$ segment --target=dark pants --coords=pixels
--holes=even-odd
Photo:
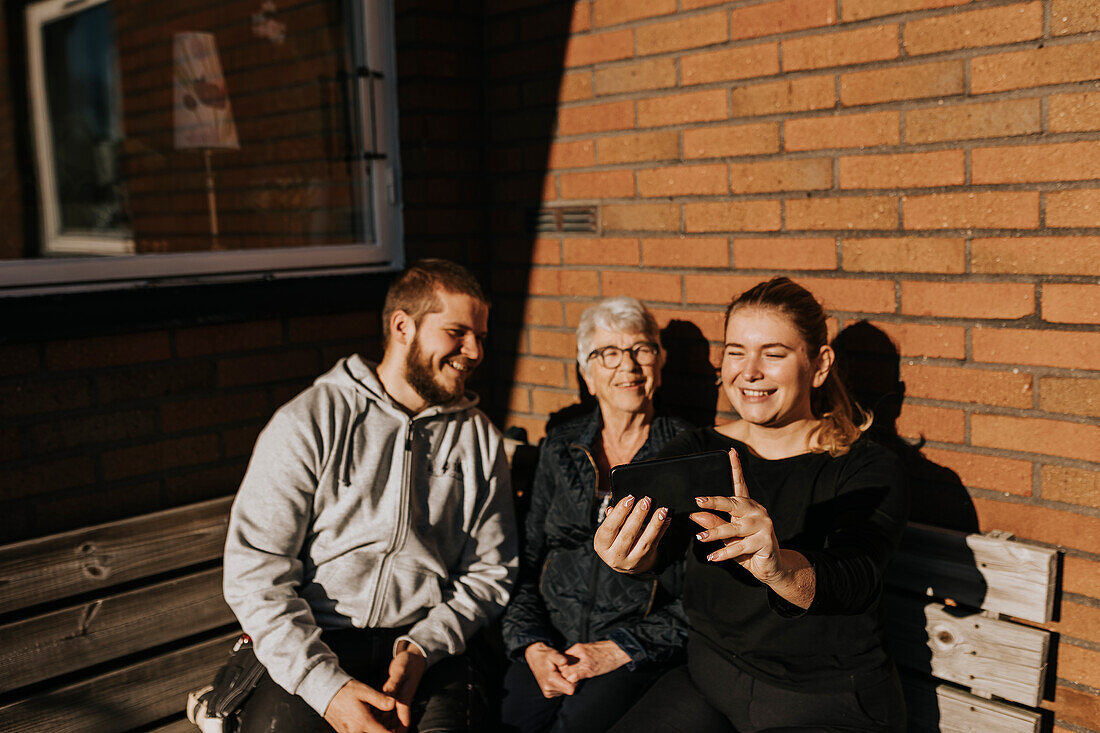
[[[793,691],[764,683],[744,673],[706,645],[693,639],[688,644],[688,663],[665,674],[613,729],[611,733],[630,733],[643,730],[654,733],[750,733],[758,731],[797,733],[904,731],[906,724],[904,699],[896,673],[886,675],[881,680],[846,691],[823,693]]]
[[[626,710],[630,708],[660,675],[661,670],[647,670],[629,671],[624,666],[607,674],[582,681],[573,695],[548,698],[544,696],[527,664],[518,660],[510,666],[505,674],[501,716],[504,733],[602,733],[612,726]]]
[[[483,676],[466,654],[443,659],[430,667],[425,673],[415,694],[413,706],[413,729],[419,733],[440,733],[447,731],[477,733],[487,728],[488,707],[485,697],[486,684]],[[265,672],[240,713],[240,733],[333,733],[333,728],[301,698],[284,690]],[[342,668],[355,679],[380,690],[387,678],[393,642],[404,630],[350,630],[324,631],[321,638],[338,656]]]

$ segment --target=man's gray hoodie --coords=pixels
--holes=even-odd
[[[429,665],[443,657],[463,652],[467,638],[505,607],[518,565],[509,469],[501,437],[470,395],[454,404],[430,407],[411,417],[384,391],[373,366],[353,354],[276,412],[260,435],[231,512],[224,562],[224,595],[274,681],[322,714],[335,694],[350,678],[320,638],[320,629],[412,627],[406,636],[426,653]]]

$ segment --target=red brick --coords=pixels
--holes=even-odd
[[[104,479],[110,480],[163,471],[184,466],[211,462],[218,457],[218,445],[217,436],[210,434],[171,439],[103,453],[101,459]]]
[[[1040,625],[1045,628],[1059,634],[1064,638],[1070,638],[1092,642],[1100,642],[1100,608],[1072,602],[1066,598],[1060,605],[1059,620]]]
[[[1047,694],[1046,697],[1053,697],[1053,700],[1043,700],[1043,708],[1052,710],[1051,716],[1072,726],[1078,726],[1071,729],[1057,723],[1053,727],[1054,733],[1077,733],[1082,729],[1094,725],[1096,720],[1100,720],[1100,698],[1089,692],[1059,685],[1053,692]]]
[[[957,49],[1007,44],[1035,39],[1042,36],[1043,16],[1042,4],[1038,2],[1028,2],[913,20],[906,23],[903,42],[908,55],[919,55]]]
[[[522,309],[520,322],[530,326],[538,325],[543,326],[562,326],[561,302],[555,299],[524,298],[520,306]],[[496,312],[509,312],[499,310]]]
[[[740,269],[813,270],[830,270],[836,268],[836,246],[833,238],[766,239],[761,237],[753,239],[735,239],[733,243],[734,266]]]
[[[98,405],[107,405],[116,403],[159,398],[167,396],[183,394],[214,387],[216,383],[214,365],[209,363],[202,364],[172,363],[167,365],[113,371],[96,375],[95,380]],[[73,389],[86,400],[86,386]]]
[[[664,308],[655,307],[650,309],[660,328],[665,330],[673,321],[677,321],[690,324],[699,329],[703,338],[709,341],[721,341],[723,337],[724,321],[724,313],[719,311],[707,311]],[[727,303],[731,298],[732,293],[725,298]]]
[[[971,266],[974,272],[1026,274],[1075,274],[1100,272],[1100,237],[1009,237],[1005,238],[982,238],[971,240]]]
[[[1100,130],[1100,93],[1092,92],[1052,95],[1049,99],[1049,107],[1048,124],[1050,132],[1079,132]]]
[[[1100,30],[1100,8],[1091,0],[1053,0],[1051,12],[1052,28],[1052,34],[1058,36]]]
[[[1100,161],[1100,141],[1026,146],[1016,146],[974,149],[971,154],[972,179],[975,184],[998,183],[1015,183],[1039,181],[1084,180],[1095,178]]]
[[[879,189],[929,187],[959,185],[965,183],[965,156],[963,150],[948,150],[935,152],[886,155],[843,156],[839,160],[840,187],[846,189]]]
[[[897,198],[890,196],[861,196],[859,197],[792,199],[786,200],[786,227],[791,230],[840,230],[863,229],[896,229],[898,225]]]
[[[758,155],[779,152],[779,126],[777,122],[762,123],[689,129],[683,131],[683,154],[685,159]]]
[[[904,237],[896,238],[844,239],[843,244],[843,269],[853,271],[888,272],[918,272],[963,273],[966,266],[966,253],[965,240],[954,238]]]
[[[690,304],[707,305],[728,305],[734,297],[762,281],[760,276],[753,276],[722,274],[724,275],[684,275],[685,300]],[[719,338],[724,325],[724,323],[719,326]],[[718,318],[723,318],[723,313],[717,313]]]
[[[351,339],[356,340],[378,335],[380,331],[380,313],[376,311],[360,311],[348,313],[292,318],[288,325],[289,340],[291,343],[314,342],[338,339]]]
[[[605,204],[600,207],[602,231],[674,231],[680,228],[681,217],[680,206],[676,204],[625,204],[611,205]]]
[[[591,98],[593,94],[592,89],[592,73],[586,70],[577,72],[569,72],[562,75],[557,96],[557,102],[563,102],[576,101]]]
[[[999,192],[976,192],[906,196],[902,198],[904,222],[907,229],[963,229],[970,228],[1011,229],[1022,229],[1037,228],[1039,221],[1039,196],[1037,192]]]
[[[217,364],[218,385],[223,387],[283,381],[312,379],[320,373],[321,368],[315,351],[308,350],[282,352],[276,355],[266,354],[220,359]]]
[[[555,270],[536,268],[530,272],[527,288],[532,295],[543,295],[587,296],[598,295],[598,277],[596,272],[580,270]]]
[[[545,165],[550,169],[589,167],[595,165],[595,145],[593,139],[568,142],[556,142],[551,145],[545,159]]]
[[[95,483],[95,459],[91,456],[78,456],[69,458],[52,458],[44,463],[22,466],[0,465],[0,499],[5,501],[88,485]]]
[[[1063,557],[1062,588],[1064,592],[1077,594],[1096,599],[1100,599],[1100,562],[1092,561],[1088,559],[1067,555]]]
[[[983,328],[979,326],[972,332],[973,359],[977,361],[1094,370],[1100,361],[1100,333],[1080,331],[1045,331],[1025,329],[1005,329]]]
[[[830,0],[780,0],[736,9],[731,14],[733,40],[758,37],[836,24],[836,4]]]
[[[639,244],[637,239],[593,238],[566,238],[563,242],[565,264],[639,265]]]
[[[939,324],[928,325],[908,323],[892,323],[872,320],[871,324],[886,333],[897,346],[901,356],[925,356],[931,358],[944,358],[961,359],[965,357],[966,343],[966,335],[964,327]]]
[[[1087,648],[1066,643],[1063,639],[1058,648],[1058,660],[1057,673],[1060,680],[1088,686],[1095,688],[1100,686],[1100,652]]]
[[[66,379],[53,381],[33,381],[25,380],[0,386],[0,415],[7,419],[20,416],[30,416],[84,407],[91,403],[88,382],[83,379]]]
[[[604,270],[601,275],[603,287],[602,296],[607,297],[622,295],[643,295],[647,301],[681,302],[682,298],[681,279],[680,275],[637,272],[611,271]]]
[[[593,22],[596,27],[609,26],[641,19],[664,15],[676,12],[676,0],[651,0],[647,2],[637,2],[637,0],[594,0],[592,14]]]
[[[1100,285],[1092,284],[1045,284],[1042,288],[1042,319],[1049,322],[1100,324]]]
[[[163,430],[168,433],[241,421],[269,416],[272,410],[265,392],[255,391],[237,394],[227,394],[201,398],[192,398],[185,401],[164,404],[161,408]]]
[[[1091,80],[1100,78],[1100,42],[1056,46],[977,57],[971,60],[970,90],[972,94],[980,94],[1049,85]]]
[[[623,30],[589,34],[570,37],[565,48],[563,64],[566,68],[589,65],[632,57],[634,53],[634,35],[632,30]]]
[[[777,231],[781,225],[781,214],[779,201],[730,201],[713,203],[692,203],[684,205],[685,232],[740,231]]]
[[[1085,470],[1044,464],[1041,471],[1041,482],[1043,499],[1100,508],[1100,473],[1094,470]]]
[[[584,199],[632,197],[635,191],[633,171],[624,170],[607,170],[590,172],[562,174],[559,178],[562,199]]]
[[[840,76],[840,98],[843,105],[850,106],[914,99],[944,97],[965,93],[965,64],[960,59],[919,65],[898,66],[882,69],[845,73]]]
[[[767,76],[779,74],[778,43],[768,43],[700,53],[683,57],[680,61],[682,85],[689,85]]]
[[[605,137],[600,138],[597,144],[597,153],[601,164],[610,164],[643,161],[679,159],[679,144],[678,133],[672,130]]]
[[[27,428],[33,452],[39,454],[53,453],[84,445],[118,441],[151,435],[156,432],[155,412],[151,409],[102,412],[90,415],[67,416],[61,421],[36,424]]]
[[[537,414],[548,415],[556,412],[564,408],[578,403],[578,397],[576,393],[571,391],[555,391],[539,389],[533,389],[532,394],[532,406],[531,411]]]
[[[530,395],[532,390],[527,388],[519,387],[509,389],[506,399],[507,408],[510,413],[529,413],[531,410],[531,402]]]
[[[167,331],[161,331],[50,342],[46,344],[45,361],[47,369],[54,371],[95,368],[148,362],[168,359],[171,355]]]
[[[952,450],[932,448],[923,448],[921,452],[926,458],[955,472],[966,487],[979,488],[1029,497],[1032,493],[1032,462],[1028,461],[989,456]]]
[[[677,86],[676,61],[673,57],[650,59],[596,69],[593,74],[593,83],[595,92],[600,95],[607,95],[673,87]]]
[[[1100,545],[1100,518],[1082,515],[1036,505],[997,501],[975,497],[973,501],[977,512],[981,531],[985,532],[999,529],[1011,532],[1019,539],[1033,540],[1059,546],[1084,549],[1090,552]]]
[[[983,369],[974,369],[916,364],[903,364],[900,369],[901,380],[906,384],[906,396],[949,401],[1008,407],[1031,408],[1033,401],[1032,375]]]
[[[637,171],[638,193],[643,197],[721,194],[729,193],[729,178],[726,164],[693,165],[679,164],[674,166]]]
[[[725,268],[729,267],[729,242],[724,238],[687,238],[682,236],[675,238],[658,238],[642,240],[642,256],[645,267],[660,267]]]
[[[1095,227],[1100,226],[1100,189],[1081,189],[1083,190],[1053,191],[1046,195],[1046,208],[1045,221],[1048,227]]]
[[[836,104],[835,83],[832,75],[820,75],[811,77],[735,87],[731,94],[732,116],[739,117],[779,114],[809,110],[833,108]]]
[[[1015,417],[1002,415],[974,414],[971,418],[971,441],[974,445],[1057,456],[1088,461],[1094,460],[1100,450],[1100,426],[1080,424],[1048,419]]]
[[[514,380],[519,383],[526,383],[560,387],[565,385],[565,365],[561,360],[529,357],[520,357],[515,359],[513,375]]]
[[[743,194],[776,191],[791,191],[820,190],[832,188],[833,180],[833,160],[826,158],[791,160],[779,160],[755,163],[734,163],[730,165],[730,188],[734,194]]]
[[[784,121],[784,144],[786,149],[792,151],[835,148],[863,148],[899,144],[899,112],[887,111],[788,120]]]
[[[576,352],[576,335],[572,332],[553,331],[541,329],[530,329],[528,332],[530,344],[530,352],[536,355],[563,358],[572,358]]]
[[[572,135],[627,129],[634,127],[634,101],[620,101],[615,102],[563,108],[558,110],[557,130],[559,135]]]
[[[964,443],[964,414],[962,410],[949,409],[919,405],[906,401],[902,406],[896,425],[898,433],[901,437],[917,439],[921,438],[935,442]]]
[[[902,13],[910,11],[945,7],[966,4],[972,0],[845,0],[842,6],[842,22],[848,22],[875,17]]]
[[[715,89],[646,99],[638,101],[638,126],[643,127],[650,127],[727,119],[727,95],[724,89]]]
[[[1035,290],[1031,283],[985,283],[975,282],[955,283],[907,281],[902,283],[901,298],[902,313],[912,315],[964,318],[989,318],[1016,319],[1029,315],[1034,312]]]
[[[811,291],[822,304],[825,309],[831,311],[874,313],[893,313],[896,307],[895,288],[893,280],[841,278],[824,278],[796,277],[796,281]]]
[[[724,11],[692,16],[668,22],[638,26],[636,32],[637,51],[640,56],[722,43],[729,39],[728,12]]]
[[[985,103],[972,103],[912,110],[905,112],[906,141],[912,143],[923,143],[969,139],[1006,137],[1041,133],[1041,99],[1033,98]]]
[[[869,26],[850,31],[802,37],[783,41],[783,71],[791,71],[853,65],[897,58],[899,54],[898,25],[879,26]]]
[[[1040,395],[1039,406],[1042,411],[1100,417],[1100,379],[1048,377],[1041,377],[1040,382]]]

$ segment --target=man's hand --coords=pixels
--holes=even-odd
[[[403,641],[398,644],[396,653],[389,667],[389,677],[383,687],[383,692],[393,696],[396,702],[394,709],[400,726],[393,729],[404,732],[411,724],[411,704],[417,688],[426,668],[426,660],[419,648],[412,644]]]
[[[349,680],[330,701],[323,718],[339,733],[390,733],[395,729],[387,722],[393,718],[396,700],[392,697],[355,680]]]
[[[569,660],[568,664],[561,672],[562,676],[568,681],[575,684],[582,680],[606,674],[630,662],[630,657],[614,641],[606,640],[590,643],[578,643],[565,650],[564,654]]]
[[[524,652],[527,663],[544,697],[552,698],[564,695],[572,695],[575,691],[575,683],[570,681],[563,676],[562,669],[569,663],[567,657],[549,646],[541,642],[537,642],[528,646]]]

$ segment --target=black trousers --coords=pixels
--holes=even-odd
[[[488,729],[489,708],[486,699],[486,682],[483,672],[465,654],[440,660],[426,671],[418,687],[413,704],[413,729],[419,733],[475,733]],[[333,733],[333,728],[301,698],[288,692],[273,681],[265,672],[239,715],[239,733]],[[356,679],[379,690],[386,681],[394,640],[406,630],[348,629],[322,632],[322,639],[338,657],[342,668]]]
[[[899,680],[893,669],[880,680],[845,691],[822,693],[794,691],[768,684],[754,678],[733,665],[704,643],[692,638],[688,645],[688,663],[666,673],[612,729],[612,733],[630,733],[643,730],[654,733],[749,733],[766,731],[790,733],[861,732],[881,731],[902,732],[906,727],[905,705]]]

